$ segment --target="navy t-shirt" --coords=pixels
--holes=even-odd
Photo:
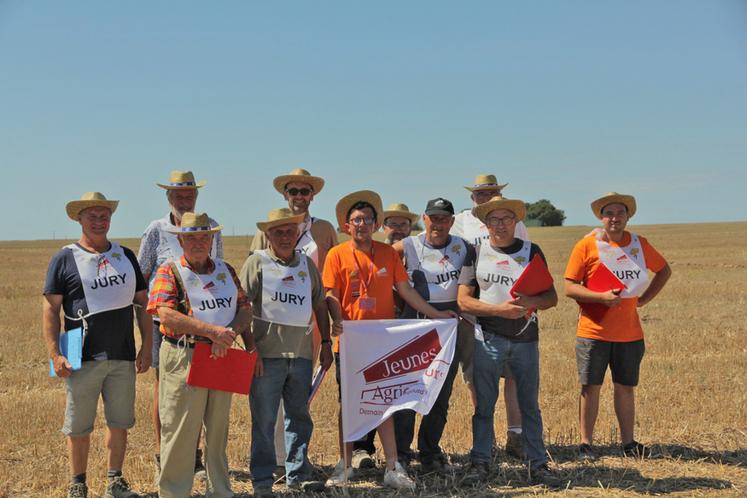
[[[135,349],[133,319],[133,305],[123,308],[99,313],[86,318],[88,330],[83,349],[82,361],[103,360],[118,360],[135,361]],[[63,247],[51,260],[48,267],[43,295],[58,294],[63,296],[63,309],[66,316],[77,316],[73,310],[82,309],[84,315],[88,313],[84,291],[72,249]],[[136,281],[136,292],[147,289],[147,285],[142,274],[135,255],[129,248],[121,247],[134,268]],[[68,330],[82,327],[82,321],[64,319],[64,330]]]
[[[515,342],[532,342],[538,340],[538,320],[528,324],[526,318],[513,319],[494,316],[490,317],[477,317],[484,332],[503,336]],[[479,248],[475,248],[474,252],[468,254],[463,266],[459,281],[459,285],[466,285],[474,288],[474,297],[479,300],[480,288],[475,275],[479,258]],[[506,254],[513,254],[521,250],[524,241],[520,239],[515,239],[514,243],[510,246],[502,249],[494,248]],[[546,259],[539,246],[531,242],[530,261],[537,253],[546,264]]]

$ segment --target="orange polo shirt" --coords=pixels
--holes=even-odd
[[[639,340],[643,338],[643,332],[637,311],[638,298],[623,298],[619,306],[607,309],[602,316],[595,315],[591,317],[582,306],[576,332],[578,337],[614,342],[630,342]],[[596,240],[593,234],[585,237],[576,244],[572,252],[565,271],[564,278],[579,282],[585,285],[600,263]],[[645,238],[639,236],[647,269],[655,273],[661,271],[667,263],[663,256],[655,250]],[[631,234],[626,231],[620,244],[609,241],[611,246],[625,247],[631,243]]]
[[[325,260],[322,279],[324,287],[338,289],[344,320],[395,319],[393,289],[395,283],[407,281],[408,277],[400,257],[392,247],[384,243],[373,241],[372,246],[373,259],[371,254],[353,248],[352,242],[342,243],[330,249]],[[376,302],[375,309],[368,309],[361,305],[362,298],[373,298]],[[335,341],[334,350],[339,352],[339,343]]]

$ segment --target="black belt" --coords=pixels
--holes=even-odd
[[[191,348],[195,348],[195,343],[200,342],[209,343],[209,341],[196,339],[191,336],[187,336],[187,339],[181,341],[183,345],[186,341],[186,347]],[[170,343],[174,345],[180,345],[180,340],[171,336],[167,335],[163,335],[163,339]]]

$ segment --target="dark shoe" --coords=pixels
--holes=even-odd
[[[508,431],[506,440],[505,451],[508,456],[516,458],[520,460],[524,460],[524,453],[522,443],[522,435],[511,431]]]
[[[578,459],[585,461],[594,461],[598,458],[591,445],[586,443],[582,443],[578,448]]]
[[[442,452],[432,459],[426,460],[421,457],[421,469],[422,473],[437,473],[452,472],[453,468],[450,464],[447,457]]]
[[[68,498],[87,498],[88,494],[88,489],[86,483],[74,483],[69,485],[68,492]]]
[[[286,471],[284,465],[277,465],[273,471],[273,477],[274,477],[276,481],[285,477]]]
[[[357,469],[368,469],[375,468],[376,464],[374,460],[370,454],[366,450],[362,449],[355,449],[352,455],[352,468]]]
[[[254,489],[253,496],[256,498],[275,498],[275,495],[272,489],[272,485],[267,487],[258,487]]]
[[[313,480],[308,480],[304,481],[296,481],[287,484],[287,487],[292,490],[301,491],[305,493],[320,493],[325,491],[325,484],[323,481]]]
[[[634,441],[623,446],[623,452],[624,456],[643,459],[644,458],[657,458],[661,456],[658,452],[654,451],[651,447],[645,446],[645,445],[634,440]]]
[[[546,463],[529,470],[530,481],[534,484],[543,484],[552,488],[559,488],[565,485],[566,482],[557,476],[556,472],[550,469]]]
[[[466,486],[476,486],[488,480],[489,473],[489,466],[487,463],[477,462],[472,462],[466,473],[462,479],[462,484]]]
[[[123,476],[116,476],[110,480],[107,486],[104,498],[139,498],[140,495],[131,490],[129,485]]]
[[[207,478],[206,471],[202,461],[202,449],[198,448],[195,454],[195,458],[194,475],[197,479],[204,480]]]

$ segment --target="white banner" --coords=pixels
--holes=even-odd
[[[340,344],[343,440],[348,442],[357,440],[379,425],[397,411],[405,409],[412,409],[422,414],[427,414],[435,402],[452,363],[457,339],[457,319],[442,320],[374,320],[344,321]]]

